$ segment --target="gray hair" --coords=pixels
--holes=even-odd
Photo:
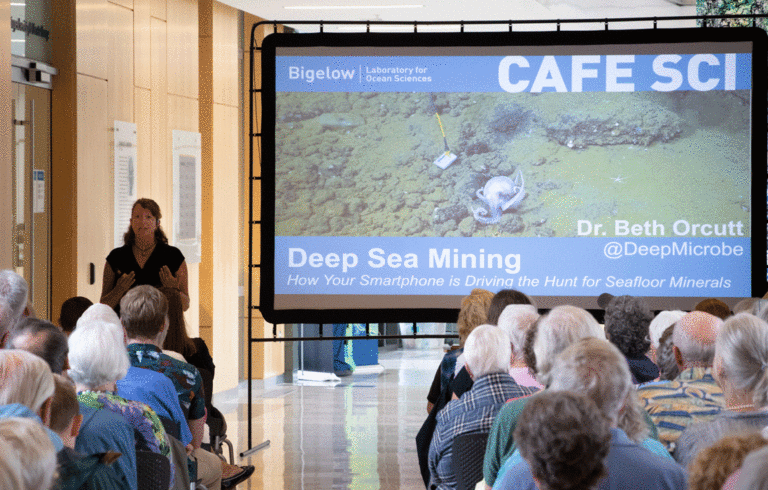
[[[661,337],[668,327],[672,325],[685,315],[685,312],[681,310],[666,310],[658,313],[651,322],[649,328],[649,334],[652,346],[658,350]]]
[[[752,393],[752,399],[755,407],[760,408],[768,405],[768,323],[750,314],[741,313],[726,320],[718,334],[716,344],[716,352],[722,363],[723,373],[732,384],[737,388],[746,390]]]
[[[513,352],[516,357],[522,357],[526,334],[535,321],[540,317],[535,307],[531,305],[513,304],[505,307],[498,319],[498,327],[505,331],[510,336]]]
[[[763,448],[749,453],[744,460],[741,468],[741,472],[735,487],[738,490],[764,490],[768,489],[768,447]]]
[[[675,324],[672,340],[673,344],[680,352],[684,360],[688,363],[696,363],[711,367],[714,358],[716,333],[723,323],[721,319],[711,314],[700,311],[692,311],[679,319]]]
[[[27,351],[6,349],[0,351],[0,405],[7,405],[17,403],[25,406],[37,414],[43,405],[54,393],[54,382],[52,373],[47,363],[41,358]]]
[[[126,374],[130,366],[130,362],[124,341],[124,334],[121,327],[113,323],[94,320],[87,322],[79,323],[77,327],[69,337],[69,360],[70,368],[68,372],[69,377],[78,384],[93,388],[122,379]]]
[[[465,342],[463,355],[465,356],[466,363],[475,379],[494,373],[508,373],[511,359],[511,350],[510,339],[506,332],[495,326],[486,324],[477,327],[470,333]]]
[[[28,285],[24,278],[12,270],[0,270],[0,299],[4,300],[9,311],[5,313],[0,314],[0,335],[13,327],[22,315],[27,304]]]
[[[18,473],[24,485],[16,488],[22,488],[30,490],[47,490],[51,488],[56,473],[57,465],[56,451],[53,445],[41,424],[31,419],[16,417],[0,419],[0,439],[6,442],[12,448],[12,452],[18,456],[20,467]]]
[[[8,441],[0,438],[0,488],[5,489],[20,489],[24,488],[20,471],[22,465],[17,452]]]
[[[620,411],[627,401],[632,385],[632,380],[628,365],[624,356],[613,344],[605,340],[596,338],[583,338],[564,350],[556,359],[552,368],[552,381],[549,389],[571,391],[585,394],[594,401],[605,417],[613,424],[617,423]]]
[[[536,360],[535,368],[537,380],[543,385],[548,385],[550,381],[550,371],[557,355],[579,339],[589,337],[605,340],[605,333],[592,315],[584,309],[569,305],[563,305],[554,308],[539,320],[537,332],[533,344],[533,350]]]

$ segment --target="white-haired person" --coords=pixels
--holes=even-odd
[[[768,323],[750,314],[741,313],[727,319],[720,329],[717,335],[713,368],[713,376],[722,389],[725,408],[719,415],[710,421],[689,426],[679,437],[674,455],[678,462],[686,466],[695,458],[698,452],[714,443],[726,435],[736,432],[761,430],[768,425],[768,413],[765,409],[768,405]]]
[[[498,327],[507,332],[511,339],[512,357],[510,370],[510,374],[517,383],[523,386],[535,387],[539,389],[543,387],[532,375],[530,370],[525,361],[524,350],[525,339],[528,332],[533,325],[540,317],[536,309],[533,305],[525,304],[512,304],[505,307],[499,316],[497,323]]]
[[[50,490],[53,486],[57,465],[56,452],[53,445],[40,424],[30,419],[13,417],[0,420],[0,439],[8,444],[8,449],[17,456],[19,466],[20,486],[11,487],[15,490]]]
[[[653,362],[657,362],[657,351],[660,346],[660,340],[665,331],[672,325],[685,315],[685,312],[681,310],[665,310],[658,313],[651,321],[649,327],[649,336],[651,343],[650,351],[648,355]]]
[[[75,383],[79,403],[97,411],[109,411],[121,416],[134,428],[135,442],[135,450],[155,452],[168,457],[172,475],[173,469],[170,447],[166,439],[166,433],[162,423],[155,412],[147,405],[137,401],[127,400],[116,394],[116,381],[122,379],[126,374],[130,365],[122,330],[111,324],[95,320],[79,323],[68,339],[69,349],[68,359],[70,368],[67,373]]]
[[[449,402],[437,417],[437,425],[429,449],[430,488],[444,489],[455,488],[457,483],[452,464],[452,448],[454,439],[461,434],[488,431],[498,410],[508,399],[533,393],[534,389],[518,385],[509,374],[511,351],[509,336],[502,330],[492,325],[481,325],[473,330],[466,339],[464,346],[465,366],[473,381],[472,388],[459,399]]]
[[[563,305],[552,309],[532,326],[527,335],[525,349],[527,354],[531,354],[531,360],[526,363],[535,373],[535,377],[540,384],[547,386],[550,381],[552,364],[558,354],[577,340],[587,337],[596,337],[605,340],[605,333],[594,317],[584,309],[568,305]],[[492,487],[503,464],[512,454],[515,448],[513,435],[518,417],[528,398],[522,397],[505,404],[500,410],[493,423],[490,433],[484,461],[483,473],[486,486]]]
[[[46,426],[46,431],[57,452],[63,448],[63,443],[58,435],[49,429],[51,403],[54,392],[54,385],[53,376],[47,363],[41,358],[24,350],[0,350],[0,418],[17,417],[30,418],[36,422]]]
[[[576,342],[558,356],[551,371],[552,377],[548,391],[570,391],[584,394],[594,401],[602,415],[611,425],[611,446],[606,460],[607,474],[593,487],[600,490],[621,489],[666,490],[684,490],[686,486],[685,470],[669,457],[655,454],[642,445],[632,441],[619,426],[620,414],[628,404],[633,391],[632,380],[629,367],[622,352],[608,341],[594,338],[586,338]],[[520,489],[533,490],[537,489],[530,463],[522,459],[497,479],[495,488],[514,490]]]
[[[0,347],[4,343],[5,337],[10,329],[16,324],[22,316],[27,305],[28,287],[27,283],[22,276],[11,270],[0,270]]]

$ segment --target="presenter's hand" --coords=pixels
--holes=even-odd
[[[135,272],[133,271],[127,274],[122,274],[118,271],[119,276],[117,280],[115,288],[120,291],[127,292],[135,282]]]
[[[163,286],[169,288],[179,289],[179,281],[172,273],[167,265],[161,268],[159,272],[160,279]]]

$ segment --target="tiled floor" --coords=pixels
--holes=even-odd
[[[237,400],[220,396],[214,398],[214,403],[225,415],[229,425],[228,433],[235,446],[235,460],[256,465],[256,473],[238,489],[423,489],[415,449],[415,437],[426,416],[426,395],[443,352],[439,350],[396,350],[380,353],[379,361],[384,370],[379,374],[354,374],[335,384],[301,382],[280,384],[266,389],[254,390],[252,446],[269,439],[271,445],[241,460],[238,454],[248,449],[247,418],[247,390],[241,387]]]

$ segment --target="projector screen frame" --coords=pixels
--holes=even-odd
[[[753,93],[766,94],[765,32],[755,28],[693,29],[663,29],[598,31],[442,33],[273,34],[265,38],[262,48],[262,92],[261,240],[260,310],[265,319],[273,323],[393,322],[455,321],[461,298],[470,292],[470,286],[463,295],[435,296],[435,308],[409,308],[406,301],[396,308],[381,308],[375,301],[375,296],[370,297],[372,308],[352,309],[343,307],[347,295],[324,295],[320,298],[328,307],[283,309],[275,308],[274,260],[275,248],[275,99],[268,94],[275,95],[275,50],[279,48],[317,46],[350,47],[368,46],[372,48],[418,46],[517,46],[524,45],[547,46],[566,45],[575,41],[585,45],[695,42],[753,42]],[[766,158],[757,158],[766,147],[766,118],[755,115],[766,114],[765,97],[753,97],[752,179],[751,220],[751,276],[752,296],[762,296],[766,288],[766,268],[762,253],[766,248],[765,222],[766,210],[766,180],[755,175],[766,175]],[[590,309],[597,309],[597,296],[605,291],[600,290],[589,296],[558,296],[556,304],[551,301],[554,297],[533,297],[540,308],[550,308],[559,304],[571,303]],[[680,298],[669,297],[667,302],[655,297],[654,309],[676,308]],[[720,298],[732,305],[740,298]],[[687,304],[705,298],[685,297]]]

